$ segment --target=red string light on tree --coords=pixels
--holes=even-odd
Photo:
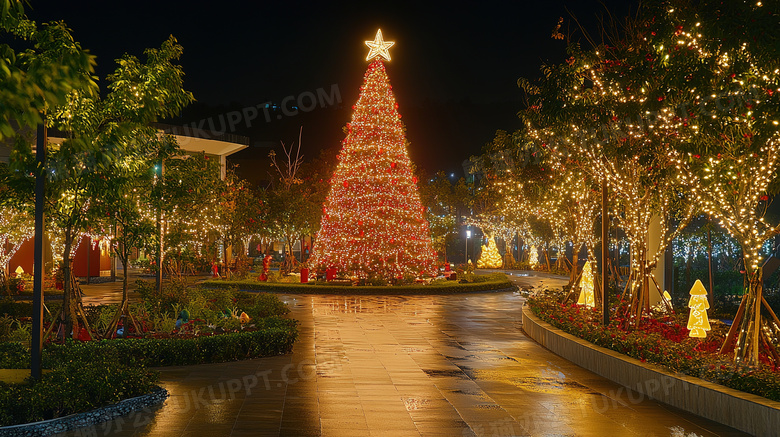
[[[332,219],[323,221],[313,249],[313,263],[322,268],[335,268],[350,275],[365,278],[372,276],[394,278],[405,274],[434,273],[436,255],[432,247],[428,223],[422,214],[423,210],[406,145],[405,131],[381,56],[389,61],[387,50],[393,43],[382,41],[381,31],[369,46],[372,50],[371,62],[364,77],[364,82],[350,122],[347,136],[343,142],[339,162],[333,177],[324,209]]]

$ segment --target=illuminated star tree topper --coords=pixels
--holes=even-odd
[[[384,58],[385,60],[390,61],[391,59],[388,48],[389,49],[396,43],[392,41],[384,41],[383,38],[381,29],[378,29],[374,41],[365,41],[365,43],[370,49],[365,61],[370,61],[378,57]]]

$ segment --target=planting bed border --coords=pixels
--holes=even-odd
[[[117,403],[105,406],[88,412],[78,413],[54,419],[30,423],[0,427],[0,437],[21,436],[30,437],[45,436],[62,433],[71,430],[94,425],[137,411],[156,405],[166,400],[170,394],[164,388],[158,387],[157,389],[147,394],[123,400]]]
[[[780,427],[780,403],[755,395],[746,393],[683,374],[674,374],[656,365],[645,363],[611,350],[598,346],[567,333],[541,320],[532,313],[527,305],[522,308],[523,329],[527,335],[554,353],[586,369],[615,382],[659,401],[706,418],[754,435],[774,435]]]
[[[321,285],[293,283],[270,283],[266,282],[209,280],[200,284],[205,287],[226,288],[234,287],[242,291],[268,292],[273,293],[351,295],[435,295],[491,291],[497,292],[517,289],[509,279],[499,281],[494,281],[467,283],[459,283],[455,280],[451,285],[443,286],[367,286]]]

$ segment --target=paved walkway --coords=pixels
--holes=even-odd
[[[746,434],[642,397],[558,357],[525,336],[520,327],[522,297],[512,292],[435,296],[392,297],[283,295],[292,309],[291,316],[301,321],[301,337],[292,354],[242,362],[161,369],[161,384],[173,394],[162,406],[68,434],[74,436],[473,436],[671,436],[675,427],[700,436],[738,436]]]

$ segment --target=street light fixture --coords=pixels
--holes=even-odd
[[[468,240],[471,236],[471,230],[467,229],[466,232],[466,238],[465,257],[465,263],[468,264]]]

